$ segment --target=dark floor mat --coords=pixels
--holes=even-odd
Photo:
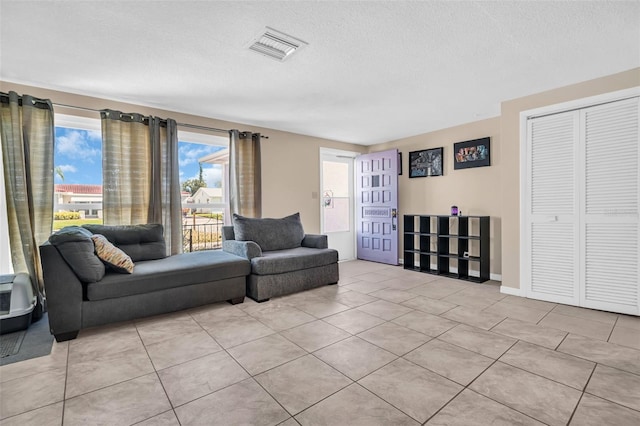
[[[50,354],[53,342],[53,337],[50,332],[47,312],[39,321],[32,323],[28,329],[0,336],[0,345],[2,349],[0,360],[0,365],[4,365]]]
[[[0,358],[4,358],[10,356],[15,355],[18,353],[25,335],[25,330],[3,335],[0,335]]]

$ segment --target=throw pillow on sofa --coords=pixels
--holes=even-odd
[[[49,237],[49,241],[58,251],[81,281],[88,283],[100,281],[105,276],[105,266],[95,253],[95,249],[94,244],[91,238],[91,233],[82,227],[74,226],[70,226],[61,229]]]
[[[163,226],[159,224],[119,225],[108,225],[86,224],[82,226],[93,234],[103,235],[106,239],[128,255],[134,262],[145,260],[153,260],[167,257],[166,246],[163,234]]]
[[[112,244],[103,235],[97,234],[90,236],[95,246],[97,256],[108,266],[118,272],[132,274],[134,267],[134,263],[128,255]]]
[[[253,241],[257,243],[263,251],[281,250],[300,247],[304,236],[304,231],[301,222],[299,213],[296,213],[280,219],[268,218],[247,218],[233,213],[233,224],[235,239],[239,241]]]

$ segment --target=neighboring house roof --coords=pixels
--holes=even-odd
[[[229,148],[224,149],[207,155],[198,159],[198,163],[219,164],[229,164]]]
[[[102,194],[102,185],[75,184],[54,184],[54,192],[58,193],[62,192],[66,193],[83,194]]]
[[[193,198],[202,197],[202,196],[207,197],[213,198],[218,197],[222,197],[222,188],[215,188],[201,187],[203,188],[199,188],[193,196]]]

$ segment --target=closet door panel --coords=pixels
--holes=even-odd
[[[578,130],[579,116],[575,111],[538,118],[529,122],[528,168],[530,172],[530,192],[527,205],[526,226],[529,256],[524,279],[528,282],[527,295],[531,297],[571,304],[577,304],[579,299],[577,266],[578,262],[577,249],[579,243],[578,236],[576,185],[576,146],[579,134]]]
[[[640,160],[640,142],[638,97],[584,109],[581,113],[581,125],[583,129],[584,175],[584,200],[582,209],[582,223],[585,243],[583,247],[584,275],[581,297],[581,306],[635,314],[640,313],[640,303],[638,292],[640,277],[638,269],[639,255],[638,242],[640,238],[638,222],[640,187],[638,167]]]

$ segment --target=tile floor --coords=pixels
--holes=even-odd
[[[257,304],[249,299],[237,306],[221,303],[167,315],[82,331],[76,340],[55,345],[50,356],[0,367],[0,424],[5,425],[210,425],[416,425],[524,424],[529,425],[640,425],[640,318],[561,305],[500,294],[498,283],[474,284],[361,261],[340,264],[341,283]]]

